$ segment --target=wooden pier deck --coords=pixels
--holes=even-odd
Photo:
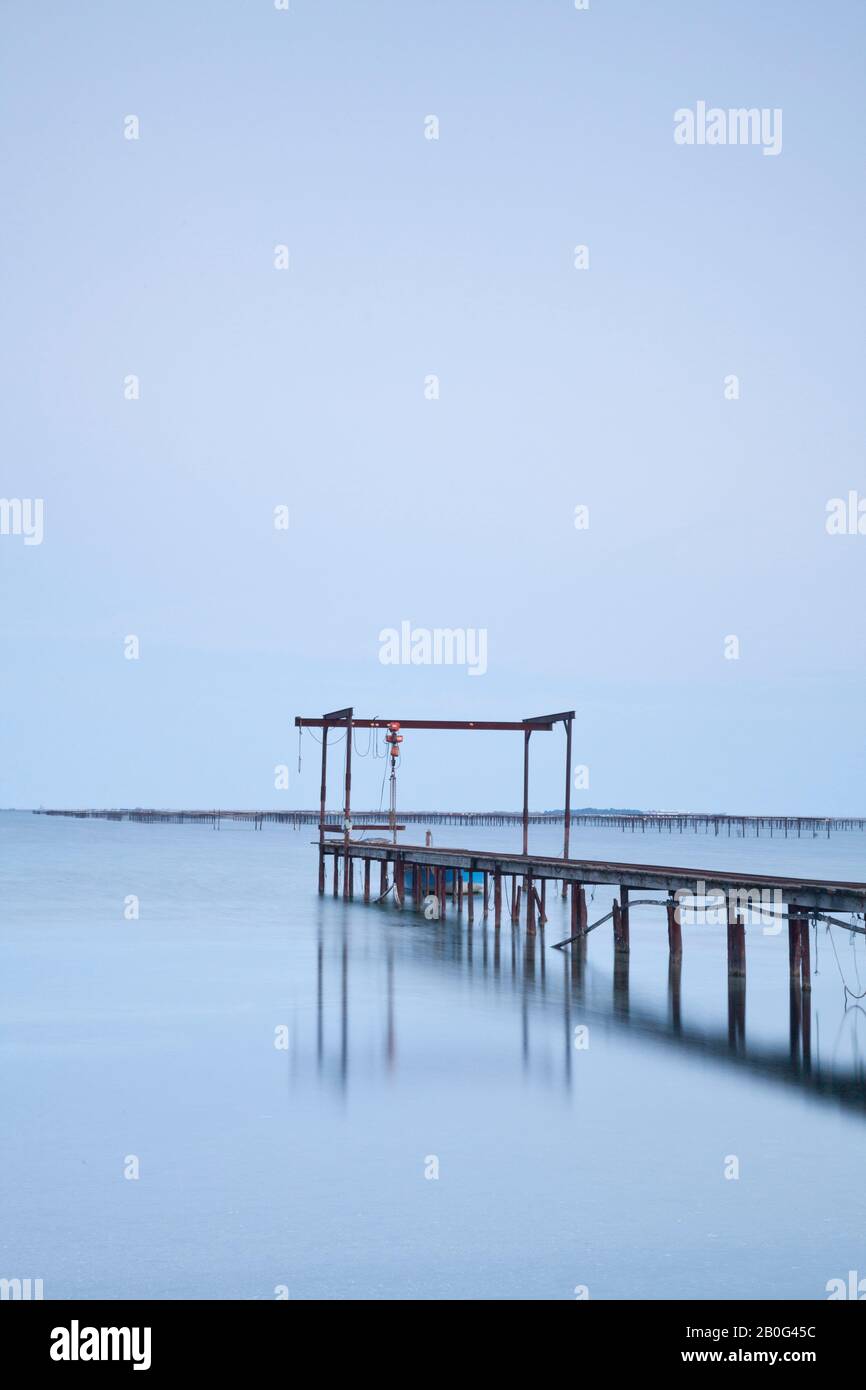
[[[691,903],[722,899],[727,921],[729,975],[746,975],[745,918],[756,912],[775,922],[788,921],[790,976],[806,989],[810,988],[810,923],[835,912],[866,916],[866,882],[837,881],[638,863],[576,859],[570,854],[570,832],[574,824],[613,825],[620,829],[702,830],[745,836],[749,829],[830,835],[831,828],[863,830],[863,819],[816,817],[735,816],[706,813],[573,810],[571,806],[574,709],[516,720],[470,720],[358,718],[349,706],[314,717],[296,716],[300,760],[303,730],[322,730],[319,811],[157,811],[141,809],[94,812],[46,811],[50,815],[91,815],[151,822],[204,821],[219,829],[223,819],[247,821],[260,830],[265,821],[318,825],[318,892],[325,893],[327,861],[331,859],[333,892],[347,899],[354,898],[356,865],[362,868],[364,902],[372,901],[371,869],[378,862],[380,873],[376,902],[392,894],[398,909],[410,902],[438,919],[447,916],[448,899],[473,922],[476,884],[480,878],[483,916],[490,911],[491,887],[495,928],[501,928],[504,901],[514,925],[520,923],[522,908],[527,933],[533,934],[547,922],[547,887],[558,884],[571,906],[571,935],[556,946],[579,945],[590,931],[612,918],[614,951],[621,958],[629,953],[630,909],[640,904],[630,896],[636,891],[665,895],[647,902],[665,908],[671,962],[679,962],[683,950],[681,898]],[[521,812],[397,812],[396,784],[405,732],[519,733],[523,746],[523,804]],[[409,823],[470,825],[521,824],[523,849],[517,853],[455,847],[433,847],[429,831],[425,845],[399,844],[396,835]],[[530,748],[532,738],[561,727],[564,732],[564,804],[562,812],[529,812]],[[353,749],[357,757],[386,756],[391,764],[388,813],[351,811]],[[562,856],[529,854],[529,826],[562,823]],[[339,816],[327,811],[329,735],[340,735],[331,743],[332,759],[339,741],[342,754],[343,806]],[[612,886],[617,890],[609,916],[588,924],[586,886]],[[368,833],[388,828],[389,839],[358,839],[366,824]],[[367,751],[354,749],[357,730],[368,731]],[[866,936],[866,927],[830,919]],[[376,753],[381,734],[385,748]]]
[[[406,867],[419,866],[485,874],[526,878],[539,883],[554,881],[583,887],[602,885],[674,895],[680,893],[693,896],[698,882],[705,887],[707,896],[734,894],[754,896],[756,911],[762,902],[770,903],[769,894],[780,894],[779,901],[816,911],[866,913],[866,882],[825,880],[721,870],[609,861],[601,861],[450,847],[393,844],[385,841],[352,839],[347,844],[343,841],[325,842],[322,853],[344,859],[348,853],[352,859],[389,863]]]
[[[501,929],[504,908],[514,926],[523,920],[527,934],[534,935],[547,921],[548,890],[570,898],[570,936],[554,945],[581,950],[589,932],[611,919],[615,958],[622,959],[630,952],[630,910],[637,905],[656,905],[666,913],[670,962],[678,966],[683,954],[683,907],[697,911],[719,902],[726,927],[729,977],[746,977],[746,918],[755,913],[776,933],[788,924],[788,960],[791,981],[807,992],[811,987],[810,924],[824,919],[866,935],[866,928],[829,915],[838,913],[866,915],[866,882],[829,880],[650,864],[589,860],[458,847],[437,847],[352,838],[329,842],[319,839],[319,893],[325,892],[327,858],[332,860],[333,894],[351,900],[355,895],[356,866],[361,868],[363,901],[372,901],[371,867],[379,863],[379,883],[374,900],[381,901],[390,895],[399,909],[411,906],[438,920],[465,908],[470,925],[476,913],[474,884],[481,879],[480,911],[486,919],[492,906],[495,930]],[[592,925],[588,920],[586,889],[597,885],[616,889],[611,911]],[[663,895],[657,898],[634,900],[635,891]]]

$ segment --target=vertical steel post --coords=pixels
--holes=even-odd
[[[565,795],[565,817],[563,857],[567,860],[569,856],[570,834],[571,782],[572,754],[572,719],[567,719],[566,724],[566,772]],[[567,886],[563,883],[563,893]]]
[[[528,806],[529,784],[529,742],[532,730],[526,728],[524,739],[524,769],[523,792],[523,855],[528,855],[528,821],[529,811]]]
[[[344,888],[343,898],[350,898],[350,867],[349,844],[350,834],[348,826],[351,813],[351,766],[353,723],[352,718],[352,711],[350,711],[346,722],[346,738],[347,742],[346,753],[345,778],[344,839],[345,849]]]
[[[325,860],[324,851],[325,835],[324,826],[326,810],[327,752],[328,729],[326,725],[322,732],[322,754],[320,800],[319,864],[319,879],[318,890],[320,894],[324,894],[325,888]]]

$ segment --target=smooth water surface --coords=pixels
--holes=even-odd
[[[43,1279],[45,1297],[273,1298],[283,1285],[292,1299],[573,1299],[580,1285],[594,1298],[826,1298],[826,1281],[866,1267],[866,1091],[863,1005],[843,999],[842,975],[855,993],[866,987],[864,939],[819,929],[811,1002],[791,1007],[786,937],[749,926],[744,1035],[741,993],[728,991],[724,928],[687,926],[680,979],[669,971],[664,912],[634,909],[628,967],[615,972],[609,924],[590,935],[586,963],[550,945],[569,932],[565,904],[549,893],[547,928],[534,941],[509,924],[425,921],[418,913],[318,896],[312,829],[143,825],[1,814],[3,1175],[0,1276]],[[789,841],[575,831],[573,855],[866,880],[866,840],[858,834]],[[518,831],[434,829],[435,842],[518,849]],[[531,847],[556,853],[562,829],[533,831]],[[589,920],[609,910],[611,890],[597,890]],[[130,894],[140,901],[138,920],[123,915]]]

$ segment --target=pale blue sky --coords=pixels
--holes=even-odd
[[[0,535],[3,664],[0,805],[314,805],[319,785],[311,741],[299,779],[293,716],[351,704],[366,715],[504,718],[575,707],[577,760],[591,767],[586,803],[751,811],[865,811],[863,584],[866,536],[827,536],[826,500],[865,487],[863,394],[864,8],[859,2],[594,0],[583,14],[569,0],[292,2],[289,14],[262,0],[60,4],[4,0],[0,103],[4,177],[3,496],[45,498],[44,544]],[[520,795],[520,741],[408,737],[400,791],[404,806],[517,805]],[[676,146],[672,113],[694,103],[783,108],[783,151]],[[378,633],[405,618],[420,626],[488,629],[489,672],[380,665]],[[534,805],[561,805],[559,746],[539,740]],[[358,765],[355,804],[377,804],[381,766]],[[273,530],[272,508],[290,505],[290,531]],[[274,765],[293,767],[288,792],[274,790]],[[589,244],[590,270],[572,268],[574,244]],[[126,374],[141,377],[141,400],[123,399]],[[740,376],[741,400],[722,398],[726,374]],[[290,270],[273,269],[275,244],[290,246]],[[575,504],[590,506],[590,530],[573,528]],[[424,399],[426,374],[440,375],[441,399]],[[140,637],[140,660],[124,660],[125,635]],[[126,115],[140,117],[140,140],[122,138]],[[740,660],[724,660],[726,635],[740,637]],[[440,140],[423,138],[428,114],[440,118]]]

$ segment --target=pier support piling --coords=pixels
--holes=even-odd
[[[404,862],[401,856],[394,860],[394,870],[395,898],[397,907],[402,910],[404,903]]]
[[[802,908],[791,903],[788,910],[789,924],[789,967],[791,981],[796,980],[804,990],[811,990],[811,959],[809,925],[808,917]]]
[[[613,907],[613,930],[615,954],[624,955],[629,953],[630,947],[627,908],[624,912],[619,901],[614,898]]]
[[[727,929],[728,975],[735,977],[744,977],[746,972],[745,928],[741,913],[729,914]]]
[[[801,977],[803,991],[811,991],[811,962],[810,939],[810,930],[808,918],[804,917],[801,921]]]
[[[799,982],[801,974],[802,940],[801,923],[799,915],[792,915],[792,911],[796,913],[797,909],[789,909],[788,933],[789,937],[789,968],[790,978]]]
[[[675,963],[682,960],[682,933],[678,905],[674,898],[670,897],[666,903],[670,962]]]

